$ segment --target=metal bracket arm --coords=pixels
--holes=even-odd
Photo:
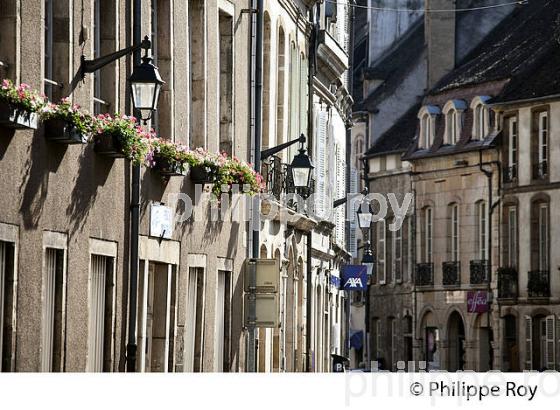
[[[141,43],[140,43],[112,53],[92,60],[87,60],[83,54],[81,57],[80,74],[83,81],[87,73],[92,73],[117,60],[127,55],[132,53],[141,48],[146,49],[146,50],[151,48],[151,43],[148,37],[146,35]]]
[[[302,134],[299,138],[279,145],[275,147],[274,147],[261,151],[260,155],[261,157],[261,161],[285,149],[286,148],[299,142],[300,143],[304,144],[306,141],[306,137]]]

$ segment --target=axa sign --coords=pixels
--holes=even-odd
[[[367,282],[367,267],[364,265],[345,265],[343,268],[343,289],[349,291],[362,291],[366,290]]]

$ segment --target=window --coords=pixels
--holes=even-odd
[[[46,372],[60,372],[64,371],[65,318],[65,304],[66,295],[65,270],[66,266],[65,259],[65,249],[47,248],[44,253],[43,302],[42,332],[41,349],[41,371]]]
[[[506,262],[508,267],[517,267],[517,206],[508,206],[507,209],[507,258]]]
[[[398,282],[402,282],[403,265],[402,256],[402,231],[404,223],[399,230],[392,232],[391,239],[392,237],[392,252],[391,252],[393,260],[393,283]]]
[[[433,141],[432,122],[431,118],[427,113],[422,117],[421,124],[421,139],[420,148],[428,148],[432,145]]]
[[[203,337],[204,315],[204,269],[200,267],[191,267],[189,270],[187,293],[187,303],[185,331],[185,371],[190,372],[202,372]]]
[[[99,58],[101,55],[101,15],[100,6],[101,8],[100,0],[95,0],[93,10],[94,14],[93,23],[93,58]],[[101,98],[101,70],[98,70],[93,73],[93,79],[94,89],[93,93],[94,109],[94,114],[96,115],[103,112],[104,101]]]
[[[513,180],[517,179],[518,152],[518,126],[516,117],[510,117],[508,120],[509,129],[508,148],[508,163],[510,174],[510,179]]]
[[[88,371],[97,372],[110,372],[112,368],[114,308],[114,258],[109,256],[97,255],[92,254],[91,257],[89,295],[89,326],[88,349],[88,360],[87,367]]]
[[[286,68],[285,57],[285,48],[286,46],[284,30],[282,27],[279,27],[278,35],[277,66],[277,70],[276,111],[276,143],[280,144],[284,143],[284,118],[285,114],[284,109],[285,101],[285,72]]]
[[[93,58],[98,58],[103,55],[107,55],[116,51],[117,47],[117,41],[116,37],[118,30],[117,19],[118,21],[116,2],[115,0],[94,0],[93,5],[92,35]],[[96,115],[102,113],[112,112],[112,108],[118,106],[117,101],[118,96],[117,77],[117,70],[118,62],[112,62],[106,66],[92,73],[93,91],[93,111]]]
[[[433,144],[434,140],[435,128],[435,119],[438,114],[442,114],[438,106],[426,105],[421,108],[418,114],[418,118],[420,121],[420,131],[418,149],[426,149],[430,148]]]
[[[427,207],[424,211],[424,260],[427,264],[433,262],[433,208]]]
[[[477,257],[481,260],[486,260],[487,256],[487,228],[487,207],[485,201],[478,201],[475,205],[476,231],[476,249]]]
[[[538,178],[542,178],[548,174],[548,133],[549,135],[548,113],[546,112],[539,113],[538,125],[538,158],[537,167],[535,175]]]
[[[15,370],[15,330],[13,327],[13,321],[15,313],[15,297],[16,293],[15,284],[15,242],[0,241],[0,372],[9,372]]]
[[[390,323],[391,329],[390,327],[391,343],[391,361],[389,365],[391,370],[396,370],[396,363],[398,359],[398,352],[397,323],[397,318],[391,318]]]
[[[229,372],[230,368],[231,330],[231,272],[219,270],[218,273],[217,295],[216,324],[215,349],[216,361],[216,371],[223,372]]]
[[[459,127],[458,116],[458,112],[454,109],[449,111],[446,115],[446,143],[453,145],[457,144],[458,140]]]
[[[540,203],[538,206],[538,242],[539,240],[538,251],[539,254],[538,259],[538,270],[545,271],[549,270],[549,241],[548,237],[549,233],[548,208],[548,203]]]
[[[378,252],[378,260],[377,264],[378,282],[380,284],[385,284],[386,280],[386,223],[384,219],[382,219],[377,222],[377,240],[378,244],[377,248]]]
[[[263,150],[275,145],[273,141],[271,141],[270,124],[271,88],[271,20],[268,12],[264,12],[264,17],[263,63],[262,76],[263,74],[262,83],[262,140],[261,144]]]
[[[233,19],[230,15],[220,11],[219,16],[220,57],[219,66],[220,73],[219,77],[220,91],[220,105],[219,109],[220,129],[220,137],[219,144],[221,152],[226,152],[229,156],[233,156],[233,55]],[[266,117],[266,132],[268,135],[269,127],[269,100],[268,95],[265,98],[267,112]],[[267,87],[269,88],[268,82]]]
[[[459,261],[459,208],[458,204],[454,203],[449,206],[449,211],[450,215],[449,222],[449,230],[448,228],[449,237],[448,241],[449,245],[449,251],[450,261],[455,262]]]
[[[413,217],[408,215],[407,219],[407,223],[408,229],[407,227],[408,234],[406,238],[407,248],[406,256],[407,260],[407,270],[408,274],[406,280],[411,280],[413,277],[413,267],[414,269],[413,260],[413,242],[414,232]]]
[[[489,131],[490,127],[490,110],[486,103],[491,98],[488,96],[478,96],[472,100],[471,104],[471,108],[474,116],[473,121],[472,138],[479,140],[484,139],[487,135]]]
[[[189,81],[190,99],[189,126],[189,145],[191,149],[201,147],[206,148],[207,120],[206,115],[207,111],[206,78],[206,49],[207,47],[206,36],[200,34],[206,32],[206,23],[205,2],[188,1],[188,21],[189,39],[197,38],[197,41],[189,41],[189,71],[190,77]]]
[[[44,94],[51,100],[53,100],[53,33],[54,29],[53,24],[53,0],[45,0],[44,5],[45,10],[44,25],[44,41],[45,45],[44,58]]]

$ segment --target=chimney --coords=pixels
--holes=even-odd
[[[430,10],[455,10],[455,0],[425,0],[425,39],[427,46],[427,77],[428,88],[430,89],[444,76],[454,68],[455,64],[455,22],[456,15],[455,11],[445,12],[438,11],[430,12]]]

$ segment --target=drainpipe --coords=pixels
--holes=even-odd
[[[136,372],[136,360],[137,346],[136,342],[137,304],[137,293],[139,258],[138,252],[139,242],[139,225],[140,189],[140,165],[132,165],[131,186],[130,221],[130,253],[129,270],[130,274],[129,281],[129,314],[128,323],[127,362],[127,372]],[[141,10],[142,0],[134,0],[133,9],[133,39],[132,44],[138,44],[142,41],[141,28],[141,19],[142,15]],[[133,61],[133,66],[139,65],[141,61],[141,48],[134,52]]]
[[[308,143],[308,151],[311,156],[313,155],[312,148],[314,140],[313,135],[313,121],[314,117],[313,100],[313,82],[315,74],[316,42],[317,29],[314,16],[315,5],[309,11],[309,18],[311,26],[311,32],[309,44],[308,63],[308,119],[307,123]],[[311,353],[312,347],[311,343],[312,327],[312,316],[311,318],[312,307],[312,231],[307,232],[307,244],[306,249],[307,255],[307,270],[306,275],[307,279],[306,292],[306,310],[307,314],[306,323],[306,356],[307,360],[306,367],[307,372],[313,371],[312,366]]]
[[[494,171],[485,169],[483,165],[498,165],[498,174],[500,178],[500,161],[493,161],[485,163],[482,162],[482,150],[479,150],[479,169],[488,179],[488,271],[487,290],[489,295],[491,293],[492,267],[492,259],[493,255],[492,248],[492,218],[495,207],[499,204],[499,200],[495,205],[493,202],[493,179]],[[490,332],[490,308],[487,314],[487,326]],[[491,354],[489,366],[492,371],[493,354]],[[491,351],[491,344],[489,347],[489,351]]]
[[[263,56],[263,31],[264,9],[264,0],[256,0],[256,45],[255,78],[254,113],[255,120],[254,127],[254,169],[260,173],[260,164],[261,160],[260,155],[261,148],[262,118]],[[256,329],[254,322],[256,315],[256,297],[255,293],[256,283],[256,270],[252,268],[249,277],[249,287],[251,294],[249,295],[248,310],[249,321],[248,328],[248,339],[247,372],[256,372]],[[258,200],[253,202],[253,207],[257,207],[252,211],[252,258],[259,258],[260,246],[260,219],[259,221],[260,204]]]

